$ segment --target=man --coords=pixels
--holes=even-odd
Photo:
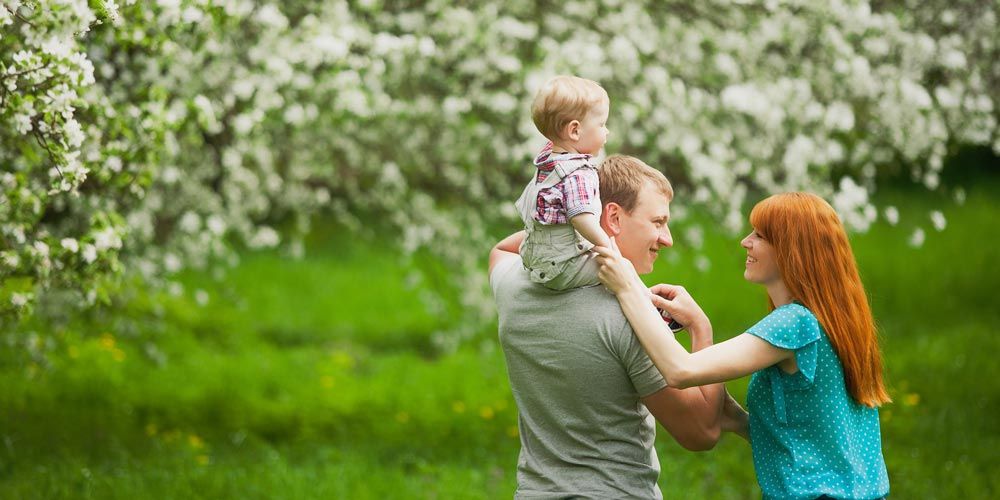
[[[654,417],[684,447],[693,451],[713,448],[726,424],[723,409],[727,396],[722,384],[680,390],[669,388],[636,339],[614,296],[601,285],[558,292],[532,283],[517,253],[524,231],[503,240],[492,249],[489,260],[490,277],[499,315],[499,336],[506,360],[511,388],[518,407],[521,447],[517,470],[517,498],[663,498],[656,484],[660,466],[654,449],[655,427]],[[673,189],[663,174],[633,157],[615,155],[605,159],[599,170],[602,203],[601,228],[615,239],[621,253],[644,275],[652,271],[659,249],[673,245],[668,225]],[[711,339],[693,332],[692,349],[696,351],[711,345]]]

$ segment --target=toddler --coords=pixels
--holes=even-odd
[[[563,290],[598,284],[596,260],[590,250],[595,245],[610,247],[610,239],[599,224],[602,208],[597,170],[591,158],[604,146],[609,132],[606,127],[610,104],[607,92],[595,82],[574,76],[558,76],[547,82],[538,92],[532,106],[532,118],[537,128],[549,141],[534,160],[535,172],[516,204],[526,228],[526,237],[519,250],[532,281],[554,290]]]

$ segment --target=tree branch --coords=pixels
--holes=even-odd
[[[5,2],[3,7],[13,16],[20,21],[34,28],[37,28],[36,25],[22,16],[15,10],[11,9]]]
[[[65,178],[58,165],[58,162],[55,153],[51,149],[40,131],[35,126],[33,133],[36,140],[41,147],[46,150],[47,153],[54,166],[62,179],[66,179]]]

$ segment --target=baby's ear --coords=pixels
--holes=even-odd
[[[569,140],[576,141],[580,139],[580,131],[581,123],[577,120],[573,120],[567,124],[565,128],[566,136]]]

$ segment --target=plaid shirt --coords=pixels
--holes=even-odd
[[[581,213],[595,213],[592,204],[599,201],[599,180],[596,168],[591,165],[575,170],[551,188],[540,190],[537,197],[535,219],[543,224],[567,224],[571,218]],[[558,162],[573,160],[590,160],[591,155],[571,153],[552,154],[552,143],[548,142],[535,159],[536,173],[536,182],[542,182],[551,173]]]

